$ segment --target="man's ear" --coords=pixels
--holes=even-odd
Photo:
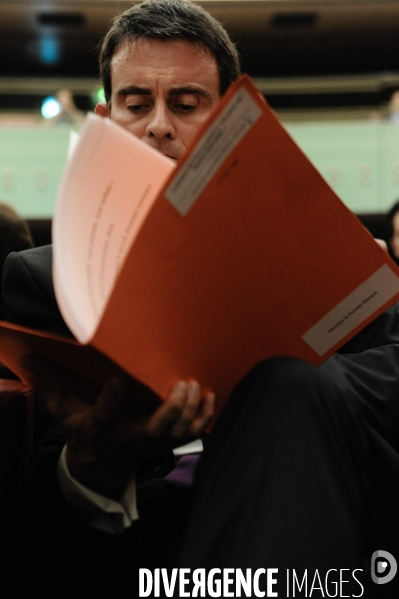
[[[109,119],[111,114],[111,109],[109,105],[105,102],[101,102],[96,105],[96,106],[94,110],[95,114],[104,118],[108,117]]]

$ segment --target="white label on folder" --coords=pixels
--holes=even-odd
[[[342,339],[394,296],[399,290],[399,277],[385,264],[329,312],[301,337],[319,356],[323,355]]]
[[[233,97],[200,142],[188,161],[172,181],[165,194],[167,198],[183,217],[185,216],[221,164],[252,126],[260,116],[262,112],[245,88],[241,88]]]

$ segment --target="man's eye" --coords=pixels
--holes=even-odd
[[[147,106],[146,104],[135,104],[133,105],[127,105],[128,110],[135,113],[136,112],[138,113],[144,110]]]
[[[194,109],[195,111],[196,106],[191,104],[187,104],[179,103],[180,104],[175,104],[175,109],[183,113],[188,113],[193,111]]]

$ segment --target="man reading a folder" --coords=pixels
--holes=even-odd
[[[259,364],[238,384],[209,438],[197,472],[193,498],[183,467],[193,463],[191,445],[172,453],[172,449],[202,436],[212,418],[213,393],[202,392],[197,381],[178,381],[163,404],[149,412],[140,400],[142,391],[129,379],[111,379],[93,405],[65,392],[62,370],[36,357],[27,359],[24,365],[31,372],[55,420],[47,418],[33,464],[29,494],[28,518],[23,521],[22,535],[25,545],[21,569],[29,572],[29,588],[53,597],[138,596],[138,568],[165,568],[178,565],[190,568],[277,569],[279,596],[291,596],[287,574],[294,571],[302,581],[305,570],[320,594],[336,572],[342,596],[394,597],[395,578],[381,585],[372,581],[372,554],[381,549],[399,558],[399,317],[396,305],[374,321],[318,369],[297,359],[275,358]],[[236,49],[221,26],[199,7],[183,0],[148,0],[118,16],[103,43],[99,60],[107,101],[96,106],[96,114],[110,118],[170,158],[179,160],[196,131],[240,71]],[[10,256],[5,267],[3,299],[9,321],[49,331],[69,334],[56,305],[51,278],[51,246]]]

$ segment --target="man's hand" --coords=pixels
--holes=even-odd
[[[202,394],[198,383],[194,381],[186,382],[180,381],[174,385],[165,401],[155,408],[149,401],[150,411],[142,395],[142,388],[132,378],[119,376],[111,378],[104,386],[94,403],[90,403],[70,393],[65,383],[63,370],[55,364],[37,356],[26,356],[23,361],[23,367],[30,371],[33,385],[45,394],[50,410],[65,432],[67,443],[66,459],[71,475],[83,484],[109,497],[117,497],[122,493],[127,482],[136,467],[165,450],[188,442],[202,434],[209,424],[213,416],[214,394],[209,392]]]
[[[386,252],[388,253],[388,249],[387,244],[384,240],[376,238],[374,238],[374,239],[379,246]]]

